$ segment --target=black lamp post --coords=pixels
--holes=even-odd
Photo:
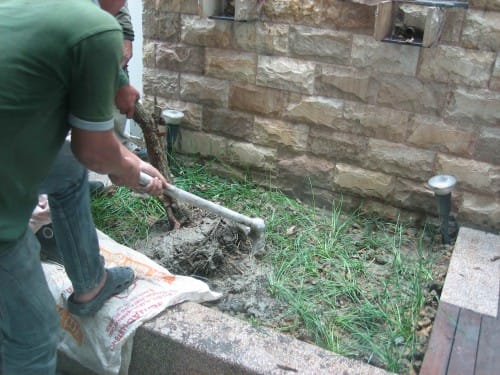
[[[171,155],[172,151],[174,145],[178,135],[179,125],[184,117],[184,113],[180,111],[172,109],[166,109],[162,111],[162,116],[167,126],[167,132],[166,137],[167,149],[168,155]]]
[[[439,217],[440,217],[440,230],[442,237],[442,242],[445,244],[451,244],[449,223],[451,207],[451,193],[456,184],[456,177],[449,175],[436,175],[428,180],[428,185],[434,193],[437,201]]]

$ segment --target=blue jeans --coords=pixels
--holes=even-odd
[[[56,367],[56,353],[60,330],[59,325],[59,315],[56,310],[54,300],[49,290],[41,265],[39,255],[40,246],[37,239],[31,231],[27,230],[22,238],[12,247],[0,255],[0,283],[1,287],[0,300],[0,325],[2,332],[2,347],[3,375],[41,375],[54,374]]]
[[[90,208],[90,202],[87,169],[77,161],[71,150],[69,142],[65,142],[41,188],[41,193],[46,193],[48,197],[54,234],[59,252],[63,259],[65,270],[72,283],[75,294],[82,294],[95,288],[104,276],[104,264],[99,252],[98,239]]]
[[[59,316],[55,308],[55,302],[50,292],[42,270],[39,256],[40,246],[34,235],[28,228],[23,237],[14,244],[12,248],[0,254],[0,327],[3,338],[1,343],[2,375],[51,375],[55,373],[57,345],[60,337]],[[98,240],[90,209],[87,170],[76,160],[71,151],[69,143],[66,142],[58,155],[40,192],[48,195],[54,233],[59,251],[63,259],[65,268],[76,293],[85,293],[96,287],[104,276],[104,264],[99,252]]]

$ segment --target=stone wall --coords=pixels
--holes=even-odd
[[[374,41],[373,34],[376,7],[345,0],[267,0],[256,22],[237,22],[200,17],[198,0],[144,0],[144,91],[146,105],[180,109],[185,112],[178,152],[217,158],[221,163],[216,164],[218,173],[238,175],[249,173],[260,183],[275,186],[294,196],[326,206],[341,197],[346,208],[354,207],[363,201],[365,207],[393,217],[401,211],[420,217],[437,214],[434,196],[424,185],[435,174],[453,174],[459,181],[453,195],[453,211],[460,223],[497,231],[500,225],[500,0],[471,0],[469,9],[450,13],[439,45],[427,48]]]

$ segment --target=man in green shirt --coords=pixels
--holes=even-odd
[[[3,339],[1,349],[3,375],[51,375],[55,373],[57,347],[59,336],[59,318],[39,261],[39,243],[28,228],[28,221],[37,202],[39,190],[71,128],[71,151],[83,165],[68,179],[61,173],[58,187],[49,197],[54,226],[64,230],[55,236],[64,248],[63,260],[74,290],[67,303],[68,310],[75,315],[93,316],[109,297],[122,291],[134,281],[133,271],[127,267],[105,268],[99,250],[94,225],[88,215],[88,191],[86,167],[99,173],[108,174],[114,183],[159,196],[167,183],[158,171],[125,148],[116,138],[113,131],[113,106],[117,106],[122,113],[132,116],[138,92],[127,83],[120,85],[119,68],[122,57],[122,30],[114,18],[87,0],[1,0],[0,5],[0,130],[0,328]],[[124,5],[124,0],[99,0],[101,7],[114,14]],[[139,174],[142,170],[155,178],[146,188],[140,186]]]

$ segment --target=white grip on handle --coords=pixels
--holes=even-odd
[[[173,185],[168,185],[168,187],[162,191],[171,198],[186,202],[200,208],[205,209],[211,212],[229,219],[246,225],[258,233],[263,233],[265,229],[265,223],[263,219],[259,218],[253,218],[249,217],[217,204],[200,197],[176,187]],[[151,181],[152,177],[141,171],[140,176],[140,185],[145,186]]]
[[[139,184],[142,186],[146,186],[151,182],[153,178],[149,175],[143,172],[140,172],[140,179]]]

